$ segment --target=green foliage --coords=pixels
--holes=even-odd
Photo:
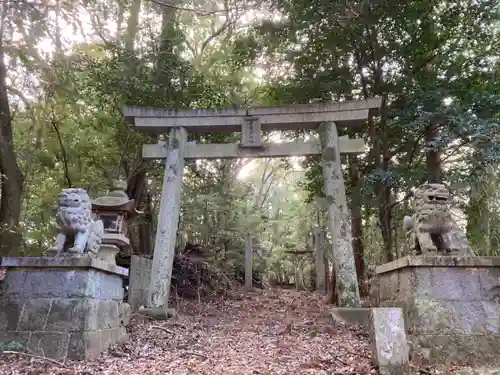
[[[52,18],[58,2],[25,7],[23,2],[7,10],[14,21],[5,32],[10,102],[14,115],[14,143],[24,182],[21,222],[25,240],[24,254],[40,253],[53,240],[56,197],[61,188],[71,185],[87,188],[93,197],[105,192],[110,179],[118,177],[139,183],[129,188],[148,213],[132,224],[140,232],[148,222],[155,229],[163,171],[162,162],[142,162],[142,144],[155,142],[157,137],[137,133],[123,118],[123,106],[183,108],[218,108],[322,102],[379,96],[384,99],[380,114],[371,118],[367,126],[357,129],[340,129],[341,134],[364,138],[371,151],[360,157],[354,174],[352,160],[343,160],[347,190],[353,196],[349,203],[361,212],[366,259],[372,263],[385,260],[389,252],[398,253],[402,239],[400,222],[407,209],[410,188],[429,178],[425,152],[440,151],[444,181],[456,190],[457,205],[465,214],[467,231],[474,246],[488,254],[495,253],[500,235],[497,186],[500,161],[500,101],[498,12],[496,1],[461,2],[415,1],[368,2],[279,0],[276,4],[283,17],[247,22],[238,8],[203,15],[149,4],[140,9],[139,23],[134,27],[134,11],[128,3],[97,2],[95,8],[78,2],[61,6],[62,21]],[[207,161],[192,163],[186,169],[179,243],[194,242],[211,249],[212,261],[235,272],[243,263],[244,238],[248,231],[254,233],[257,269],[268,269],[270,277],[283,281],[295,278],[293,258],[285,251],[305,247],[312,225],[325,225],[323,211],[316,217],[315,199],[322,196],[322,172],[318,157],[307,157],[299,167],[279,160],[239,161]],[[92,17],[91,39],[56,45],[54,54],[42,54],[41,40],[61,40],[61,23],[66,23],[63,34],[78,33],[82,19],[76,5],[84,6]],[[197,143],[226,143],[239,141],[236,134],[189,135]],[[438,124],[439,136],[430,141],[424,138],[430,124]],[[194,2],[193,6],[213,8],[228,6],[220,2],[206,3]],[[304,138],[305,131],[284,134],[289,139]],[[311,261],[304,266],[303,278],[309,271]],[[99,23],[110,18],[115,27]],[[257,79],[255,66],[263,70]],[[247,170],[252,170],[245,178],[238,178]],[[143,237],[134,248],[141,250]],[[20,43],[10,36],[20,35]]]
[[[499,110],[499,86],[497,57],[499,52],[496,3],[490,0],[473,3],[442,3],[434,1],[387,2],[381,3],[357,2],[310,2],[299,0],[281,0],[278,5],[284,16],[277,23],[265,22],[250,33],[260,57],[275,61],[292,68],[277,76],[270,77],[267,92],[271,103],[307,103],[380,96],[384,99],[380,117],[373,118],[368,128],[349,135],[363,135],[373,151],[361,159],[363,204],[383,212],[390,206],[391,216],[383,215],[385,222],[378,221],[382,231],[387,226],[397,234],[396,226],[402,214],[400,204],[396,203],[411,187],[429,178],[424,153],[438,150],[443,156],[444,179],[454,187],[464,187],[473,183],[470,176],[472,169],[478,173],[478,163],[485,165],[498,165]],[[316,158],[308,158],[305,162],[307,179],[301,185],[310,192],[310,200],[322,195],[321,169]],[[423,138],[426,128],[432,123],[439,123],[439,136],[430,143]],[[397,252],[396,243],[385,237],[385,246]],[[247,54],[250,63],[253,57]]]
[[[24,345],[18,342],[14,341],[13,341],[3,345],[0,345],[0,354],[2,350],[3,351],[9,351],[20,352],[24,352],[26,348],[25,347]]]

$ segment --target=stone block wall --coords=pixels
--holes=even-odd
[[[147,306],[147,298],[152,266],[152,259],[142,256],[132,255],[131,258],[128,300],[133,311],[138,311],[140,306]]]
[[[0,346],[23,348],[36,354],[59,360],[71,359],[80,360],[94,358],[111,345],[127,339],[125,327],[130,319],[130,308],[128,304],[123,303],[123,293],[122,278],[127,275],[128,270],[86,257],[70,257],[48,258],[23,257],[21,258],[3,258],[1,266],[7,268],[5,279],[0,282]]]
[[[381,306],[399,307],[403,308],[405,320],[413,357],[432,363],[469,364],[475,365],[488,363],[500,357],[500,257],[479,257],[463,258],[448,256],[423,256],[415,257],[409,256],[387,264],[377,267],[376,302]]]

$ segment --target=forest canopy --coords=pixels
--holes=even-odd
[[[370,150],[365,154],[342,159],[352,223],[353,247],[358,260],[374,264],[394,259],[403,253],[402,217],[408,213],[411,188],[426,181],[442,182],[452,190],[456,219],[466,230],[470,242],[480,255],[497,255],[500,238],[500,196],[497,187],[500,181],[500,38],[498,1],[465,1],[364,1],[246,0],[177,1],[159,0],[7,0],[0,3],[0,255],[16,254],[29,255],[40,254],[54,241],[57,195],[63,187],[85,187],[93,198],[106,192],[112,179],[127,180],[127,192],[143,213],[133,222],[131,234],[132,253],[152,254],[163,172],[162,163],[142,160],[142,145],[159,140],[138,132],[123,117],[124,106],[171,108],[237,108],[246,106],[315,103],[382,97],[381,112],[358,130],[340,129],[343,134],[364,139]],[[313,226],[325,227],[326,214],[321,204],[322,176],[318,157],[289,159],[199,161],[186,165],[179,235],[179,247],[190,241],[208,249],[215,263],[235,266],[242,263],[246,232],[254,233],[260,266],[279,281],[293,276],[293,259],[285,251],[307,247]],[[226,143],[239,141],[238,134],[219,133],[189,136],[198,143]],[[304,139],[305,132],[265,133],[265,139]]]

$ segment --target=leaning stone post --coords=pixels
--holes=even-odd
[[[328,209],[329,227],[330,233],[332,237],[332,244],[333,260],[336,277],[336,284],[339,307],[360,307],[360,298],[354,256],[352,245],[351,228],[344,182],[341,163],[337,129],[335,123],[331,122],[323,122],[318,129],[322,151],[321,155],[324,181],[324,192]]]
[[[322,294],[326,293],[325,263],[324,240],[324,233],[320,227],[314,227],[313,230],[313,242],[315,251],[316,271],[316,291]]]
[[[246,235],[245,244],[245,288],[250,289],[252,288],[253,284],[253,252],[252,235],[249,231]]]
[[[173,263],[175,252],[176,237],[179,220],[183,179],[184,162],[183,151],[187,138],[187,131],[183,128],[175,128],[170,131],[168,146],[168,155],[166,160],[165,167],[157,228],[154,248],[154,252],[148,294],[148,307],[155,309],[163,309],[167,315],[169,293],[170,289]]]

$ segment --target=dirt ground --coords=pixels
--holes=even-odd
[[[26,355],[0,354],[0,375],[95,375],[265,375],[335,375],[378,374],[371,364],[371,357],[366,333],[360,330],[333,324],[329,318],[328,311],[331,306],[324,305],[320,296],[307,292],[300,293],[290,290],[267,289],[250,292],[239,290],[233,291],[223,298],[203,302],[183,301],[178,305],[178,315],[170,320],[160,322],[138,315],[133,315],[130,326],[130,339],[126,344],[112,348],[95,361],[58,363]],[[413,367],[414,374],[500,375],[500,369],[475,369],[460,367],[417,369]]]
[[[332,325],[328,317],[328,306],[323,305],[320,297],[309,292],[300,293],[288,290],[260,290],[248,293],[238,290],[225,297],[199,303],[195,301],[181,302],[178,316],[165,322],[156,322],[139,315],[132,316],[130,328],[130,340],[124,345],[111,349],[97,360],[90,362],[67,362],[64,366],[28,356],[4,355],[0,357],[0,374],[52,375],[69,374],[91,375],[95,374],[116,375],[165,375],[169,374],[182,375],[214,374],[236,375],[377,374],[371,365],[370,354],[366,335],[362,332]]]

